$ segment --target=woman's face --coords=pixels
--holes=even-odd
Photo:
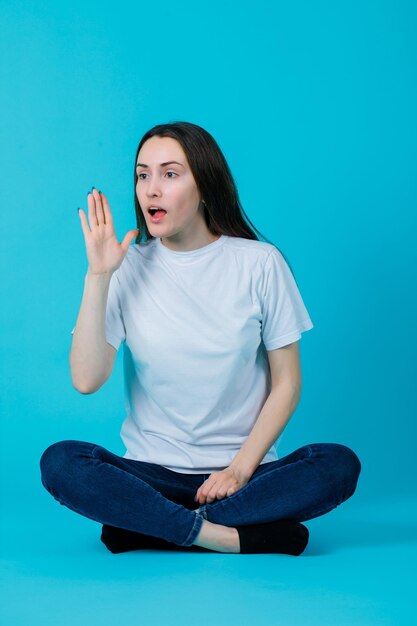
[[[201,197],[184,152],[179,142],[173,138],[153,136],[144,143],[140,150],[136,166],[137,176],[136,194],[141,208],[146,220],[150,234],[156,237],[172,237],[177,240],[182,240],[190,238],[191,234],[205,226],[201,203]],[[166,212],[162,217],[156,216],[153,220],[149,210],[152,206],[163,208]]]

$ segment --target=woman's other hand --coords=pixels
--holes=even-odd
[[[201,485],[197,491],[195,499],[201,505],[212,502],[217,499],[221,499],[232,495],[242,488],[248,482],[250,477],[243,476],[234,468],[228,467],[223,470],[212,473],[206,481]]]

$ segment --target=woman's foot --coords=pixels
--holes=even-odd
[[[203,524],[194,544],[202,547],[221,552],[230,552],[247,554],[252,553],[278,553],[299,556],[306,548],[309,537],[309,532],[307,527],[293,519],[284,519],[275,521],[252,525],[241,526],[237,525],[234,529],[204,520]],[[199,513],[199,508],[194,511]]]
[[[238,531],[234,528],[212,523],[207,520],[204,520],[200,531],[193,544],[214,551],[229,553],[240,553],[240,543]]]

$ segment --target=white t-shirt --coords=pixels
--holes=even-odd
[[[177,472],[192,474],[217,472],[229,465],[247,438],[271,390],[271,380],[267,352],[299,340],[302,332],[312,329],[313,325],[291,272],[281,253],[271,244],[257,240],[221,235],[219,239],[201,248],[186,252],[175,252],[164,245],[158,237],[144,243],[131,245],[121,265],[111,276],[106,313],[106,340],[117,350],[123,341],[126,414],[120,434],[126,448],[125,458],[155,463]],[[280,437],[263,458],[260,464],[278,459],[276,447]]]

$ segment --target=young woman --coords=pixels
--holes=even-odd
[[[309,533],[302,522],[324,514],[354,495],[361,465],[352,449],[338,443],[315,443],[303,446],[283,458],[278,458],[275,445],[301,398],[301,373],[298,340],[313,326],[289,266],[279,248],[256,237],[241,206],[231,172],[217,143],[205,129],[185,121],[154,126],[140,141],[135,158],[134,197],[138,229],[129,231],[120,244],[116,236],[107,196],[93,187],[88,196],[88,218],[82,209],[78,210],[89,263],[79,315],[73,333],[70,361],[73,386],[82,393],[95,393],[110,377],[118,347],[124,342],[124,371],[127,414],[120,433],[127,452],[121,457],[94,443],[72,440],[56,442],[45,450],[40,461],[42,483],[57,501],[74,511],[102,524],[101,539],[112,553],[143,548],[166,548],[240,553],[273,552],[300,555],[306,547]],[[271,197],[262,197],[262,204],[271,207]]]

